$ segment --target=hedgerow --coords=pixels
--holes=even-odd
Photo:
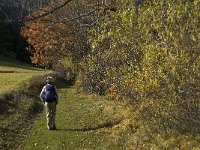
[[[198,20],[200,3],[196,0],[190,1],[177,1],[173,0],[165,1],[153,1],[144,1],[142,5],[138,7],[138,14],[136,14],[134,9],[130,7],[124,6],[119,7],[118,11],[110,13],[96,26],[89,32],[89,36],[91,44],[91,50],[86,59],[81,64],[81,71],[78,82],[84,91],[97,93],[101,95],[107,94],[111,98],[122,100],[130,101],[136,109],[140,111],[141,117],[147,125],[156,131],[159,129],[168,133],[196,133],[200,131],[198,127],[200,124],[199,119],[199,99],[200,95],[199,88],[200,79],[199,34]]]

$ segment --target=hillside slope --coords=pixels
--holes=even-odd
[[[0,63],[0,104],[1,102],[0,109],[0,149],[14,149],[21,145],[26,137],[31,128],[35,118],[42,109],[41,105],[38,98],[38,94],[37,94],[41,87],[41,84],[44,84],[42,80],[47,73],[46,73],[39,69],[32,67],[28,65],[23,65],[18,62],[14,60],[1,60]]]

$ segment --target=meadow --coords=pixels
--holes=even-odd
[[[26,87],[28,87],[30,80],[35,77],[43,74],[45,72],[30,65],[23,64],[15,60],[9,58],[7,61],[5,57],[0,59],[0,100],[1,104],[0,109],[0,149],[12,149],[18,147],[22,143],[29,131],[34,120],[34,116],[42,109],[39,105],[38,101],[27,93],[25,93]]]
[[[23,82],[25,82],[32,77],[39,75],[44,72],[41,70],[43,69],[38,69],[30,65],[19,63],[21,62],[13,61],[9,61],[1,60],[0,63],[0,93],[4,93],[14,89],[20,87],[20,84],[21,86]]]

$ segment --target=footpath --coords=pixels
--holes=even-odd
[[[63,84],[57,86],[59,90],[60,98],[59,102],[57,106],[57,114],[56,121],[57,125],[57,130],[47,130],[46,125],[46,114],[45,109],[41,114],[39,118],[36,122],[32,133],[26,142],[23,148],[25,150],[85,150],[95,150],[118,149],[125,149],[127,140],[130,132],[134,133],[137,127],[131,128],[126,128],[130,122],[125,118],[131,115],[126,105],[122,105],[112,101],[108,101],[102,100],[96,96],[92,95],[87,96],[76,92],[75,87],[69,87]]]

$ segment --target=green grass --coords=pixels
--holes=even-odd
[[[7,94],[15,88],[19,93],[10,94],[14,96],[15,100],[9,99],[8,103],[3,104],[7,107],[6,113],[0,114],[0,149],[4,150],[11,149],[38,150],[107,150],[135,150],[139,149],[144,150],[150,149],[154,150],[173,149],[177,149],[181,147],[181,149],[200,149],[198,145],[199,142],[186,135],[180,135],[174,138],[169,138],[167,139],[157,134],[152,133],[144,123],[140,121],[140,115],[134,110],[132,106],[127,103],[118,101],[111,101],[104,99],[106,98],[93,95],[86,95],[79,93],[77,93],[74,87],[69,87],[65,81],[61,81],[55,85],[59,88],[60,100],[57,106],[57,126],[58,130],[52,131],[47,130],[46,125],[45,111],[42,112],[38,118],[36,114],[42,109],[38,98],[39,92],[33,97],[28,96],[30,95],[20,93],[23,84],[27,83],[24,85],[35,84],[30,87],[38,86],[40,82],[43,78],[44,72],[29,66],[6,61],[6,62],[0,61],[0,94],[2,95]],[[34,80],[34,83],[29,82],[29,79],[39,75],[43,76]]]
[[[18,88],[22,83],[26,81],[30,78],[34,76],[38,75],[38,73],[0,73],[0,83],[1,81],[0,87],[0,91],[1,91],[0,93],[5,93],[6,92],[15,88],[15,87]]]
[[[44,72],[40,69],[38,69],[26,64],[22,64],[16,61],[11,60],[10,62],[8,61],[2,61],[1,59],[0,64],[0,93],[4,93],[18,87],[24,82],[25,82],[29,79],[35,76],[42,74]]]
[[[35,68],[33,65],[20,62],[21,61],[17,61],[17,60],[10,57],[6,58],[7,57],[2,57],[0,54],[0,62],[1,70],[6,70],[4,71],[9,70],[18,71],[23,72],[23,71],[27,72],[27,70],[33,71],[36,70],[42,70],[38,68]]]
[[[25,87],[29,84],[29,80],[34,77],[45,74],[41,69],[34,68],[30,65],[22,64],[15,60],[9,60],[11,59],[5,60],[5,58],[0,60],[0,100],[1,104],[0,109],[0,149],[14,149],[20,145],[30,130],[32,122],[35,120],[31,118],[35,115],[35,109],[38,105],[37,100],[27,94],[21,93],[19,92],[25,90]],[[42,108],[37,107],[38,111]]]
[[[59,88],[60,98],[59,104],[57,106],[57,126],[58,130],[47,130],[46,125],[45,110],[37,121],[35,125],[32,133],[26,142],[23,149],[26,150],[73,150],[138,150],[136,149],[146,150],[150,149],[155,150],[163,150],[183,148],[184,149],[198,149],[198,142],[189,138],[189,137],[180,135],[179,137],[175,138],[164,138],[160,135],[152,133],[149,129],[145,127],[144,123],[140,122],[139,115],[134,111],[133,107],[126,103],[117,101],[107,101],[104,97],[100,97],[93,95],[84,95],[76,92],[75,87],[61,87],[58,85]]]
[[[121,135],[122,139],[126,137],[128,139],[128,133],[132,133],[136,132],[137,124],[131,128],[127,125],[131,123],[127,121],[132,113],[131,109],[127,109],[127,105],[123,104],[124,103],[103,100],[99,97],[93,96],[80,95],[76,93],[74,88],[73,87],[69,88],[59,88],[60,100],[57,106],[57,126],[58,130],[52,131],[47,130],[46,125],[45,110],[41,115],[40,119],[38,120],[36,125],[34,131],[28,140],[24,148],[26,150],[43,150],[47,149],[54,150],[60,149],[58,150],[92,149],[124,149],[126,144],[127,140],[123,140],[119,139],[120,132],[125,133]]]

